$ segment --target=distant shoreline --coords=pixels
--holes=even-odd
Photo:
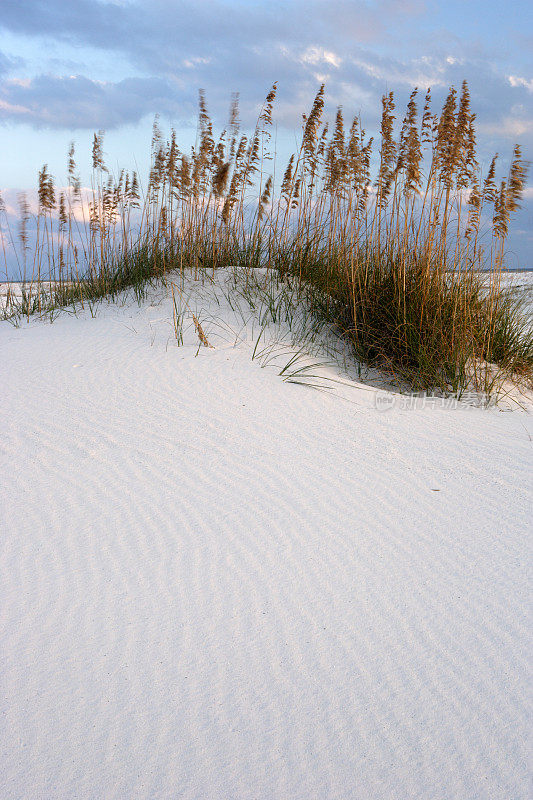
[[[31,279],[23,280],[6,278],[5,280],[0,280],[0,286],[23,284],[34,284],[38,283],[37,279]],[[506,274],[511,273],[515,274],[524,273],[533,273],[533,266],[531,267],[502,269],[502,274]],[[40,282],[43,284],[50,283],[56,283],[59,281],[51,281],[44,279]],[[490,270],[479,270],[479,274],[490,273]],[[84,279],[80,277],[79,282],[82,283]],[[65,281],[64,283],[67,285],[72,281]]]

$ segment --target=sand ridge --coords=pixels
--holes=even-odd
[[[3,720],[1,745],[4,798],[193,798],[467,800],[524,800],[528,797],[527,738],[528,717],[527,534],[531,522],[531,415],[466,408],[376,408],[374,392],[356,386],[325,392],[283,382],[275,369],[251,359],[253,340],[243,333],[236,345],[207,320],[206,331],[215,349],[198,348],[193,327],[187,328],[184,348],[174,344],[170,299],[156,289],[143,305],[101,305],[94,319],[87,313],[21,326],[0,325],[3,434],[0,441]]]

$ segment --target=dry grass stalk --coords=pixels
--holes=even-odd
[[[329,313],[337,326],[351,340],[359,358],[393,366],[396,373],[425,385],[461,385],[468,359],[492,359],[526,372],[530,357],[526,338],[515,335],[520,323],[512,321],[499,286],[510,222],[524,189],[527,167],[517,146],[509,171],[502,179],[496,176],[496,155],[484,176],[476,159],[475,119],[466,82],[459,93],[450,88],[440,114],[431,111],[431,91],[427,89],[419,122],[416,88],[411,94],[399,131],[395,131],[395,101],[392,91],[383,96],[377,173],[371,169],[374,139],[367,136],[357,116],[347,125],[342,107],[338,107],[331,129],[325,118],[325,87],[320,86],[308,115],[304,115],[300,141],[284,169],[278,170],[270,146],[277,87],[274,83],[259,112],[255,128],[245,134],[240,131],[238,94],[232,97],[228,124],[216,140],[204,93],[200,92],[197,142],[187,154],[180,150],[174,130],[166,141],[156,117],[151,142],[152,162],[145,188],[135,172],[111,176],[104,162],[102,130],[94,134],[92,150],[93,176],[90,190],[83,195],[72,144],[67,157],[68,187],[57,195],[46,165],[39,174],[33,265],[27,264],[31,218],[27,206],[20,205],[18,257],[22,269],[31,271],[30,292],[25,308],[41,310],[40,287],[44,279],[60,282],[54,302],[72,302],[133,286],[141,297],[145,281],[174,269],[212,269],[229,264],[275,268],[314,289],[314,313]],[[479,269],[489,266],[493,279],[486,303],[477,288]],[[490,218],[490,236],[483,238],[485,219]],[[70,280],[76,290],[65,289]]]
[[[214,349],[212,345],[209,342],[197,317],[192,313],[193,324],[194,323],[197,334],[200,341],[203,346]]]

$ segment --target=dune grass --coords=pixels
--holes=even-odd
[[[45,165],[38,178],[38,207],[33,221],[26,197],[20,197],[19,235],[12,235],[25,281],[23,298],[11,301],[5,313],[14,316],[49,313],[59,306],[78,306],[132,287],[140,299],[148,282],[180,269],[197,274],[230,265],[251,276],[256,266],[278,275],[296,304],[303,299],[318,323],[330,325],[350,346],[355,360],[386,370],[393,379],[419,390],[458,393],[470,388],[490,395],[508,378],[531,381],[533,370],[533,338],[531,322],[514,296],[500,286],[510,219],[519,203],[526,177],[526,164],[517,145],[506,177],[496,181],[496,155],[483,176],[476,154],[475,115],[471,110],[467,82],[458,93],[452,86],[440,114],[433,113],[429,89],[419,116],[417,90],[412,92],[402,124],[396,124],[393,92],[382,97],[380,142],[368,138],[358,116],[347,125],[340,107],[331,128],[324,117],[324,86],[320,87],[309,113],[304,115],[299,145],[280,173],[272,143],[273,111],[277,88],[275,84],[267,96],[251,135],[240,132],[238,98],[233,98],[227,127],[216,139],[204,96],[200,93],[197,145],[188,153],[180,152],[174,131],[166,141],[156,120],[153,127],[151,169],[144,191],[135,172],[111,175],[104,161],[102,131],[94,135],[92,153],[93,171],[91,187],[84,190],[76,168],[74,145],[69,152],[67,186],[58,191]],[[28,243],[28,222],[34,221],[34,242]]]

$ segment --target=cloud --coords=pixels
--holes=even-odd
[[[416,1],[407,5],[396,0],[266,0],[141,0],[123,3],[82,0],[67,4],[62,0],[3,0],[0,25],[13,34],[65,42],[72,46],[94,48],[107,53],[116,53],[128,60],[134,68],[148,74],[168,77],[189,68],[207,63],[222,70],[219,76],[239,85],[250,68],[257,75],[256,47],[276,53],[282,48],[307,53],[308,59],[334,59],[330,66],[338,66],[339,53],[350,54],[367,44],[378,42],[388,30],[396,34],[422,6]],[[237,68],[242,62],[244,69],[237,74]],[[267,83],[274,79],[270,74]]]
[[[400,120],[409,93],[415,86],[433,89],[435,111],[440,110],[448,87],[468,80],[480,130],[486,134],[488,150],[515,137],[526,141],[530,135],[532,81],[522,76],[522,68],[499,69],[489,51],[476,40],[473,48],[466,47],[457,33],[425,25],[423,37],[414,22],[418,16],[427,22],[427,5],[421,0],[292,0],[80,0],[67,4],[62,0],[3,0],[0,24],[14,36],[55,45],[41,75],[36,75],[24,86],[5,73],[14,63],[0,54],[0,119],[23,120],[38,127],[69,128],[115,128],[157,112],[181,124],[194,121],[198,87],[206,89],[209,108],[217,124],[225,122],[230,93],[240,91],[243,124],[252,125],[265,94],[274,80],[280,81],[276,117],[280,126],[294,127],[308,109],[320,82],[326,82],[328,109],[343,103],[347,114],[362,112],[366,125],[375,127],[380,111],[380,97],[384,92],[395,89]],[[82,61],[94,64],[98,54],[104,64],[120,58],[123,80],[98,81]],[[58,43],[68,43],[69,61],[79,52],[78,64],[58,61]]]
[[[228,61],[220,54],[196,58],[181,54],[171,72],[155,75],[129,77],[119,81],[101,81],[79,74],[65,76],[49,74],[20,79],[8,76],[0,81],[0,120],[25,122],[37,128],[66,129],[114,129],[126,124],[135,124],[148,115],[160,114],[180,126],[195,124],[198,87],[206,89],[209,109],[217,125],[225,123],[231,91],[241,92],[241,116],[245,126],[253,125],[262,101],[273,80],[279,78],[279,93],[274,117],[280,126],[292,129],[299,126],[302,112],[308,111],[320,83],[325,82],[328,112],[342,103],[348,116],[361,112],[366,129],[375,129],[379,120],[381,94],[393,88],[397,99],[397,116],[400,123],[408,94],[417,85],[422,96],[428,86],[432,86],[434,111],[439,112],[449,86],[459,87],[464,77],[469,80],[473,108],[478,115],[477,128],[486,137],[479,143],[489,151],[508,148],[502,144],[517,140],[527,146],[533,132],[529,88],[519,81],[512,86],[507,77],[499,74],[490,66],[476,61],[450,59],[446,56],[421,56],[402,59],[373,53],[369,48],[353,53],[319,47],[287,47],[281,44],[269,46],[259,43],[248,50],[236,51]]]
[[[330,65],[338,69],[342,63],[342,59],[332,51],[328,51],[322,48],[316,47],[308,47],[300,57],[302,62],[315,65],[322,64]]]
[[[522,77],[513,75],[509,75],[508,78],[509,82],[512,87],[525,87],[529,92],[533,92],[533,79],[528,80]]]
[[[483,123],[479,126],[479,130],[485,134],[497,135],[499,137],[510,139],[514,141],[533,134],[533,118],[516,117],[510,116],[491,123]]]
[[[15,80],[5,81],[0,87],[0,119],[32,123],[35,127],[58,128],[97,128],[112,129],[124,124],[137,122],[148,114],[159,112],[171,117],[183,112],[182,105],[177,101],[176,93],[166,80],[158,78],[129,78],[116,83],[95,81],[82,76],[59,77],[42,75],[26,81]]]

